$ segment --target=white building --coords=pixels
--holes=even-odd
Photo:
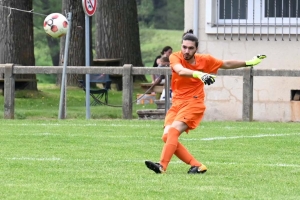
[[[199,53],[205,53],[210,54],[219,59],[233,59],[246,60],[250,59],[257,54],[266,54],[267,58],[259,65],[254,67],[261,69],[300,69],[300,0],[185,0],[185,30],[194,29],[194,33],[199,37]],[[291,101],[295,93],[300,91],[300,77],[254,77],[253,112],[253,119],[257,121],[300,121],[300,102]],[[206,102],[207,108],[204,120],[242,120],[242,93],[243,81],[242,77],[219,76],[214,85],[206,87]]]

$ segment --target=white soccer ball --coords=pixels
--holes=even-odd
[[[59,13],[52,13],[45,18],[44,23],[44,29],[47,34],[54,38],[58,38],[63,36],[66,35],[66,34],[68,30],[68,22],[67,18],[63,15]]]

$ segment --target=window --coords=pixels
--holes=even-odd
[[[270,17],[274,18],[275,16],[279,18],[281,17],[288,18],[290,17],[293,18],[299,17],[299,13],[300,5],[298,1],[299,0],[263,0],[265,1],[264,4],[265,9],[264,10],[264,16],[265,18]]]
[[[300,0],[212,0],[206,0],[206,33],[213,33],[236,34],[243,34],[247,33],[260,34],[269,34],[273,33],[282,34],[298,34],[300,11]]]
[[[218,5],[219,11],[219,19],[246,19],[246,1],[234,1],[229,3],[225,2],[227,1],[221,0],[219,6]]]

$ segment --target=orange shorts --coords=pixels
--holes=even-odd
[[[193,99],[186,101],[180,101],[172,102],[172,106],[171,107],[166,114],[164,126],[170,125],[175,121],[180,121],[186,123],[188,127],[186,131],[184,131],[188,133],[188,131],[196,128],[199,124],[203,117],[206,107],[204,103],[204,100],[200,99]]]

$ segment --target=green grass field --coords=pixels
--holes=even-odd
[[[159,161],[162,144],[161,138],[163,121],[122,120],[113,119],[103,120],[80,120],[76,119],[68,120],[1,120],[0,122],[1,130],[0,137],[0,150],[1,182],[0,195],[1,199],[98,199],[196,199],[299,199],[300,169],[299,151],[300,139],[299,124],[295,123],[229,122],[204,122],[195,130],[181,136],[180,140],[190,151],[193,155],[207,166],[208,170],[206,174],[189,175],[186,170],[190,167],[173,157],[166,174],[156,174],[146,168],[144,164],[145,160]]]

